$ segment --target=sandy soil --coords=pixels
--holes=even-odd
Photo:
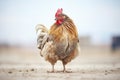
[[[33,48],[1,48],[0,51],[0,80],[120,80],[120,51],[118,50],[115,52],[111,52],[111,50],[107,47],[83,47],[82,46],[80,55],[66,66],[67,70],[73,72],[67,73],[65,73],[61,72],[62,68],[62,64],[59,60],[56,64],[55,67],[55,73],[50,73],[46,72],[51,70],[51,66],[50,63],[46,62],[41,56],[40,58],[39,52],[37,49]]]

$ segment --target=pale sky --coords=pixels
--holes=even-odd
[[[36,39],[35,26],[38,24],[43,24],[49,28],[55,21],[54,22],[54,17],[55,13],[58,8],[63,8],[63,12],[69,16],[74,22],[77,27],[78,31],[80,36],[84,36],[88,35],[91,36],[92,41],[94,44],[109,43],[110,43],[110,39],[112,35],[120,35],[120,0],[0,0],[0,43],[5,42],[12,44],[34,44],[36,43]]]

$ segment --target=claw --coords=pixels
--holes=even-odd
[[[72,71],[65,71],[67,70],[63,71],[63,73],[72,73]]]
[[[56,71],[47,71],[47,73],[54,73]]]

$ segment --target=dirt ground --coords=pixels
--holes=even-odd
[[[50,63],[45,61],[39,54],[39,50],[35,48],[19,48],[15,47],[9,48],[0,48],[0,80],[120,80],[120,50],[118,50],[114,52],[111,51],[109,47],[104,46],[100,47],[93,46],[91,47],[81,47],[81,51],[78,57],[70,62],[70,63],[66,65],[67,70],[72,72],[68,73],[65,73],[61,72],[62,68],[62,64],[59,60],[56,64],[55,67],[55,73],[49,73],[46,71],[50,71],[51,69],[51,65]]]

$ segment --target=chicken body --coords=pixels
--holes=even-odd
[[[38,37],[38,41],[40,39],[42,44],[41,45],[39,41],[38,44],[39,45],[44,47],[39,48],[40,47],[37,47],[41,50],[40,54],[48,61],[51,63],[52,67],[52,72],[54,72],[54,66],[57,61],[57,60],[61,60],[63,64],[63,72],[67,71],[66,70],[65,65],[73,59],[78,55],[80,51],[79,40],[77,31],[76,27],[73,22],[67,15],[63,14],[62,15],[62,22],[59,23],[61,24],[54,23],[51,27],[49,31],[42,32],[42,33],[46,33],[48,35],[44,35],[44,37]],[[44,30],[45,27],[41,25],[42,26],[36,26],[38,27],[42,27],[40,28],[38,29],[42,31],[43,30]],[[41,34],[40,32],[39,36]]]

